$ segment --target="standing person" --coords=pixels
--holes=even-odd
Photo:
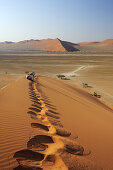
[[[31,74],[30,72],[31,80],[34,81],[35,72],[32,72]]]
[[[28,80],[31,80],[31,78],[30,74],[27,74],[26,77]]]
[[[31,73],[26,75],[26,78],[29,80],[34,81],[34,78],[35,72],[31,72]]]

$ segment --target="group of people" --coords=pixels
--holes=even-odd
[[[34,81],[35,72],[30,72],[32,73],[28,73],[26,76],[27,79],[33,81]]]

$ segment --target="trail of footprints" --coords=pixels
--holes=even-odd
[[[56,107],[50,103],[49,99],[43,94],[40,88],[40,86],[36,77],[34,82],[30,82],[29,87],[29,95],[32,101],[32,105],[27,113],[30,115],[33,121],[31,124],[32,127],[37,129],[40,133],[32,138],[27,142],[27,149],[22,150],[18,151],[14,154],[14,157],[17,161],[19,165],[18,167],[14,168],[14,170],[22,169],[26,169],[30,170],[34,169],[39,170],[49,170],[47,169],[56,170],[61,170],[74,169],[69,167],[68,163],[66,166],[65,161],[65,155],[70,154],[76,157],[77,155],[81,156],[86,154],[86,155],[90,154],[90,151],[89,151],[85,153],[84,148],[77,143],[75,139],[68,138],[71,134],[71,133],[64,129],[63,126],[60,121],[60,116],[62,115],[56,111]],[[61,159],[64,158],[64,161]]]

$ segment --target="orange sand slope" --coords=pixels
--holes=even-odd
[[[113,111],[104,105],[95,98],[86,92],[76,86],[67,84],[60,81],[55,80],[51,78],[43,77],[39,77],[39,81],[41,85],[41,89],[45,95],[49,97],[54,105],[56,105],[56,106],[58,110],[62,115],[62,122],[65,128],[71,131],[73,137],[74,136],[78,135],[78,140],[83,147],[87,147],[90,151],[91,149],[91,154],[86,157],[93,161],[98,165],[105,169],[113,169],[113,160],[112,162],[113,154],[113,137],[112,133],[113,129]]]
[[[26,81],[22,78],[23,79],[20,79],[11,84],[2,90],[0,90],[0,168],[1,170],[8,169],[13,169],[14,166],[18,165],[17,161],[14,160],[13,157],[14,152],[26,147],[26,143],[29,139],[29,137],[32,133],[32,129],[29,125],[29,117],[27,113],[29,107],[31,103],[31,102],[28,95],[28,82]]]
[[[57,112],[56,106],[52,104],[47,97],[43,94],[37,81],[33,83],[24,78],[20,78],[11,84],[7,87],[2,89],[0,92],[0,138],[1,136],[0,145],[0,170],[7,169],[11,170],[24,169],[37,169],[50,170],[48,169],[57,170],[66,170],[71,167],[72,168],[80,169],[83,167],[90,167],[94,169],[94,164],[90,161],[86,159],[79,157],[85,154],[89,154],[91,152],[85,152],[83,147],[78,143],[70,138],[71,133],[66,130],[64,130],[63,126],[60,121],[60,113]],[[65,160],[69,157],[72,160]]]
[[[46,170],[50,169],[55,170],[78,169],[76,170],[91,169],[100,169],[99,167],[106,169],[113,169],[113,162],[112,164],[113,152],[112,148],[113,140],[112,132],[113,128],[113,111],[88,93],[73,85],[70,85],[64,82],[47,77],[40,76],[35,78],[35,82],[30,82],[24,78],[21,78],[0,91],[0,159],[0,170],[7,169],[42,169]]]
[[[18,43],[21,44],[26,44],[34,46],[39,47],[44,50],[49,51],[57,51],[66,52],[66,50],[62,45],[59,39],[55,38],[57,39],[50,39],[38,40],[34,40],[22,41]]]
[[[113,39],[106,39],[106,40],[99,42],[82,42],[78,44],[80,45],[95,45],[108,44],[113,44]]]

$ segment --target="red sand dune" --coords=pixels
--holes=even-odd
[[[98,42],[82,42],[77,44],[81,45],[96,45],[100,43]]]
[[[39,47],[43,49],[43,50],[50,51],[57,51],[66,52],[67,51],[62,45],[58,38],[54,39],[50,39],[36,40],[31,40],[18,42],[22,44],[27,44]]]
[[[107,39],[103,41],[102,40],[101,44],[113,44],[113,39]]]
[[[41,48],[42,49],[48,51],[55,51],[64,52],[75,51],[79,51],[78,47],[77,49],[78,45],[79,44],[70,43],[72,42],[63,41],[57,38],[55,39],[51,39],[35,40],[27,40],[19,42],[19,44],[26,44]]]
[[[106,40],[99,42],[82,42],[78,44],[80,45],[95,45],[108,44],[113,44],[113,39],[106,39]]]

